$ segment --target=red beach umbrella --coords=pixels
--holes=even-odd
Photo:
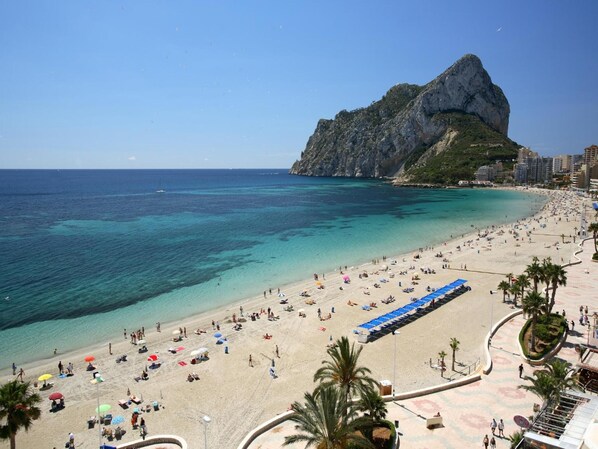
[[[149,356],[147,360],[150,361],[156,361],[158,358],[159,357],[155,354],[153,354]]]
[[[89,355],[84,358],[84,360],[87,362],[91,362],[95,360],[95,357],[91,355]]]
[[[48,399],[51,400],[59,400],[63,398],[64,397],[62,393],[58,392],[55,392],[51,394]]]

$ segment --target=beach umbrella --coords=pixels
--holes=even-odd
[[[196,356],[200,354],[201,354],[200,350],[194,350],[190,352],[191,357],[192,356]]]
[[[172,334],[175,335],[179,335],[181,333],[180,330],[177,329],[173,331]]]
[[[85,362],[91,362],[95,360],[95,357],[93,355],[89,355],[84,358]]]
[[[101,404],[100,406],[95,409],[95,412],[99,414],[105,413],[111,409],[111,405],[107,404]]]
[[[53,401],[54,400],[59,400],[63,398],[64,397],[62,393],[58,392],[55,392],[51,394],[48,399]]]
[[[218,338],[222,337],[222,333],[218,332],[214,334],[215,339],[216,338]]]
[[[37,379],[40,381],[44,381],[48,380],[53,377],[51,374],[43,374]]]
[[[298,312],[299,313],[304,313],[305,311],[305,309],[301,308],[303,309],[299,309]]]
[[[120,415],[116,415],[118,416],[114,416],[111,421],[111,424],[113,424],[117,425],[124,422],[125,421],[124,416]]]
[[[199,348],[198,351],[199,354],[207,354],[209,352],[208,348],[202,347],[203,348]]]
[[[146,343],[146,341],[142,339],[143,340],[138,340],[137,343],[137,345],[144,344]]]
[[[219,338],[216,342],[216,344],[224,344],[222,343],[226,342],[226,338]]]
[[[151,354],[153,355],[148,356],[148,361],[156,361],[158,358],[159,357],[155,354]]]

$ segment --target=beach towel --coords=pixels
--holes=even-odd
[[[188,364],[184,361],[180,361],[179,360],[178,365],[182,366],[186,366]]]
[[[176,347],[176,352],[179,352],[185,349],[184,347],[180,346],[177,348]]]
[[[319,330],[324,331],[326,331],[326,328],[324,327],[320,327]]]

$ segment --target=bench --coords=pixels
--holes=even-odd
[[[433,416],[435,417],[427,418],[426,421],[426,428],[431,429],[435,427],[441,427],[443,423],[443,421],[442,416]]]

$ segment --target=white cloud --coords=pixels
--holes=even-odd
[[[136,159],[136,157],[135,156],[132,156],[128,157],[128,160],[131,161],[135,161]]]

